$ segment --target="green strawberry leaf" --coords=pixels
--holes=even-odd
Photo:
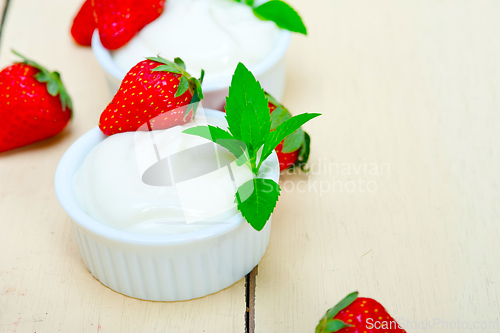
[[[59,91],[59,87],[56,81],[50,80],[52,81],[48,81],[47,85],[47,89],[50,95],[55,96],[57,95]]]
[[[174,96],[174,97],[178,97],[184,94],[189,88],[189,82],[186,76],[181,76],[177,90]]]
[[[242,138],[242,132],[241,128],[242,120],[242,116],[248,104],[252,104],[254,109],[259,115],[259,119],[264,122],[261,126],[267,126],[267,122],[270,122],[268,102],[260,83],[256,80],[253,74],[241,63],[239,63],[232,78],[231,85],[229,89],[229,94],[226,100],[226,118],[229,126],[229,130],[235,138],[240,139]],[[264,116],[264,111],[267,111],[267,116]]]
[[[305,168],[310,156],[310,141],[311,141],[310,137],[308,133],[304,131],[304,139],[303,144],[300,149],[299,155],[296,162],[294,164],[291,168],[293,169],[294,168],[299,167],[302,171],[307,172],[310,170]]]
[[[24,63],[35,68],[40,71],[34,76],[36,80],[42,83],[47,83],[47,91],[51,96],[55,96],[59,95],[59,98],[61,102],[62,109],[65,110],[67,108],[71,110],[73,109],[72,101],[63,84],[60,75],[57,71],[49,72],[46,68],[31,60],[25,57],[16,51],[12,50],[14,54],[22,58]]]
[[[353,292],[347,296],[335,306],[327,311],[320,321],[316,328],[315,333],[327,333],[338,332],[347,327],[352,327],[352,326],[340,320],[334,318],[338,313],[346,308],[350,305],[356,300],[358,296],[358,292]]]
[[[203,95],[201,83],[199,80],[193,77],[189,79],[190,84],[193,88],[194,91],[200,96],[200,100],[203,99]]]
[[[181,75],[177,89],[173,97],[178,97],[184,94],[189,89],[193,94],[191,101],[184,115],[183,119],[185,122],[188,116],[192,111],[194,118],[199,102],[204,98],[201,85],[204,75],[204,70],[202,70],[200,81],[186,72],[186,66],[184,62],[181,58],[175,58],[173,62],[158,56],[156,57],[149,57],[146,59],[164,64],[152,69],[152,71],[165,71]]]
[[[282,106],[278,104],[277,108],[271,113],[271,122],[272,122],[271,126],[271,130],[273,130],[277,128],[280,124],[287,120],[291,118],[291,116],[287,109]]]
[[[35,75],[35,79],[40,82],[49,82],[51,80],[51,76],[49,72],[45,71],[40,71]]]
[[[174,59],[174,63],[184,70],[184,71],[186,70],[186,66],[184,62],[181,58],[178,57]]]
[[[259,169],[264,160],[268,158],[281,141],[282,141],[288,136],[300,128],[304,124],[310,120],[321,115],[317,113],[304,113],[293,117],[287,120],[278,126],[275,131],[271,132],[266,141],[262,152],[260,161],[258,167]]]
[[[262,230],[273,212],[280,195],[280,187],[277,183],[270,179],[255,178],[246,182],[237,189],[236,198],[235,202],[236,202],[241,213],[246,220],[255,230],[260,231]]]
[[[173,73],[182,74],[181,70],[180,70],[173,66],[169,65],[161,65],[157,67],[151,70],[154,71],[164,71]]]
[[[301,33],[307,36],[307,29],[304,24],[300,16],[291,6],[284,2],[280,0],[271,0],[253,9],[256,16],[264,20],[269,20],[275,22],[278,27],[294,32]]]
[[[333,318],[341,311],[347,307],[354,302],[357,298],[359,293],[358,292],[354,292],[348,295],[336,305],[327,311],[326,315],[328,320],[332,319]]]
[[[300,128],[293,133],[287,137],[285,138],[282,150],[282,152],[287,153],[293,152],[301,148],[304,142],[304,131]]]
[[[200,86],[201,88],[201,85],[203,82],[205,75],[205,70],[202,69],[201,72],[200,79],[199,77]]]
[[[157,57],[147,57],[146,59],[157,62],[174,67],[176,66],[175,62],[173,62],[167,59],[163,58],[158,55]]]
[[[245,3],[250,6],[253,6],[254,4],[254,0],[245,0]]]
[[[332,320],[328,322],[327,323],[325,329],[323,332],[327,333],[331,333],[340,331],[342,329],[347,327],[351,327],[351,325],[349,325],[340,320]]]

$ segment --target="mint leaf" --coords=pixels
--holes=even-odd
[[[259,115],[259,119],[263,122],[262,126],[267,126],[266,122],[270,122],[268,102],[263,90],[260,84],[249,70],[241,63],[239,63],[232,78],[231,85],[229,89],[229,94],[226,100],[226,117],[228,124],[228,129],[236,139],[242,139],[241,127],[242,121],[242,116],[248,104],[252,104],[255,111]],[[266,110],[268,118],[262,113]]]
[[[317,113],[305,113],[293,117],[287,120],[278,126],[274,132],[271,132],[266,141],[262,152],[261,157],[258,168],[260,168],[261,164],[267,159],[278,144],[291,134],[301,127],[305,123],[314,118],[321,115]]]
[[[251,151],[256,151],[265,143],[266,139],[270,132],[271,125],[269,111],[261,108],[260,111],[256,110],[252,104],[248,104],[244,111],[243,110],[241,125],[241,132],[242,140],[248,144]]]
[[[248,143],[249,146],[250,156],[253,156],[253,152],[257,147],[258,141],[261,141],[262,137],[260,135],[259,124],[257,119],[257,115],[252,105],[250,103],[245,109],[241,117],[242,121],[241,122],[241,137],[244,142]]]
[[[271,179],[255,178],[246,182],[238,188],[236,195],[236,200],[238,208],[246,220],[254,229],[258,231],[262,230],[274,210],[280,194],[280,188],[278,184]]]
[[[304,131],[300,128],[286,138],[285,138],[282,150],[283,153],[288,153],[293,152],[297,150],[302,147],[304,140]]]
[[[284,2],[279,0],[271,0],[253,9],[256,16],[264,20],[269,20],[275,22],[278,27],[294,32],[301,33],[307,36],[307,29],[304,24],[300,16],[291,6]]]
[[[225,148],[229,151],[234,155],[236,159],[243,163],[238,163],[238,165],[243,164],[247,159],[247,149],[245,144],[241,141],[236,139],[228,132],[218,127],[209,125],[207,126],[199,126],[188,128],[182,132],[186,134],[198,136],[204,138],[213,142]]]
[[[270,132],[270,127],[271,125],[269,111],[267,110],[261,110],[261,112],[257,112],[254,108],[252,104],[248,104],[242,115],[241,132],[242,140],[246,143],[248,148],[252,171],[257,175],[258,171],[257,165],[257,153],[259,149],[265,142]]]

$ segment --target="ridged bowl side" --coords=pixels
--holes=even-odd
[[[259,263],[265,252],[269,243],[271,221],[268,222],[262,231],[258,232],[245,222],[235,229],[218,237],[189,244],[181,245],[136,245],[124,244],[104,238],[87,231],[78,224],[72,220],[72,226],[84,263],[93,276],[109,288],[125,295],[140,299],[156,301],[179,301],[202,297],[219,291],[230,286],[240,280],[247,274]]]

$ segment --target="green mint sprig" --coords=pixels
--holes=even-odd
[[[245,3],[253,8],[253,12],[258,18],[275,22],[278,27],[291,31],[307,35],[307,29],[302,20],[302,19],[295,9],[285,2],[280,0],[271,0],[262,4],[261,6],[254,7],[254,0],[244,0]],[[237,2],[244,2],[241,0],[234,0]]]
[[[222,146],[228,150],[236,157],[238,165],[246,164],[252,171],[255,177],[238,187],[235,200],[242,215],[257,231],[262,230],[274,210],[280,194],[280,188],[278,184],[270,179],[259,178],[259,172],[263,163],[272,153],[279,143],[298,130],[308,121],[320,115],[316,113],[305,113],[286,119],[273,129],[268,100],[260,84],[253,75],[243,64],[239,63],[233,76],[226,103],[226,118],[228,125],[228,131],[212,125],[191,127],[183,131],[183,133],[202,137]]]

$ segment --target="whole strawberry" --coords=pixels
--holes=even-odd
[[[332,332],[341,333],[405,333],[406,331],[398,325],[398,323],[392,318],[381,304],[370,298],[358,298],[358,293],[356,292],[350,294],[334,307],[328,310],[321,320],[316,328],[316,333],[328,333]]]
[[[164,8],[165,0],[92,0],[93,8],[98,30],[102,45],[106,48],[112,50],[117,49],[129,42],[134,36],[138,32],[145,26],[160,16]]]
[[[203,97],[201,86],[203,75],[199,80],[189,75],[185,70],[185,65],[179,57],[173,62],[157,56],[140,62],[129,71],[122,82],[118,91],[111,102],[102,113],[100,118],[99,127],[104,134],[108,135],[137,130],[145,124],[152,130],[170,128],[190,121],[195,111],[195,106],[189,105],[200,101]]]
[[[93,9],[91,0],[86,0],[83,4],[81,8],[75,17],[71,29],[71,34],[76,43],[83,46],[91,46],[92,35],[97,26],[95,21]]]
[[[0,132],[0,152],[6,151],[30,144],[56,135],[64,129],[71,116],[72,102],[61,81],[59,73],[49,71],[40,65],[15,52],[13,52],[25,61],[21,63],[16,63],[0,71],[0,117],[1,121]]]
[[[308,160],[310,152],[310,138],[308,134],[301,129],[299,129],[278,145],[275,150],[279,160],[281,171],[294,167],[299,167],[305,172],[305,166]],[[275,129],[283,122],[291,118],[291,115],[287,109],[278,102],[270,95],[266,93],[271,114],[272,125],[271,130]]]

